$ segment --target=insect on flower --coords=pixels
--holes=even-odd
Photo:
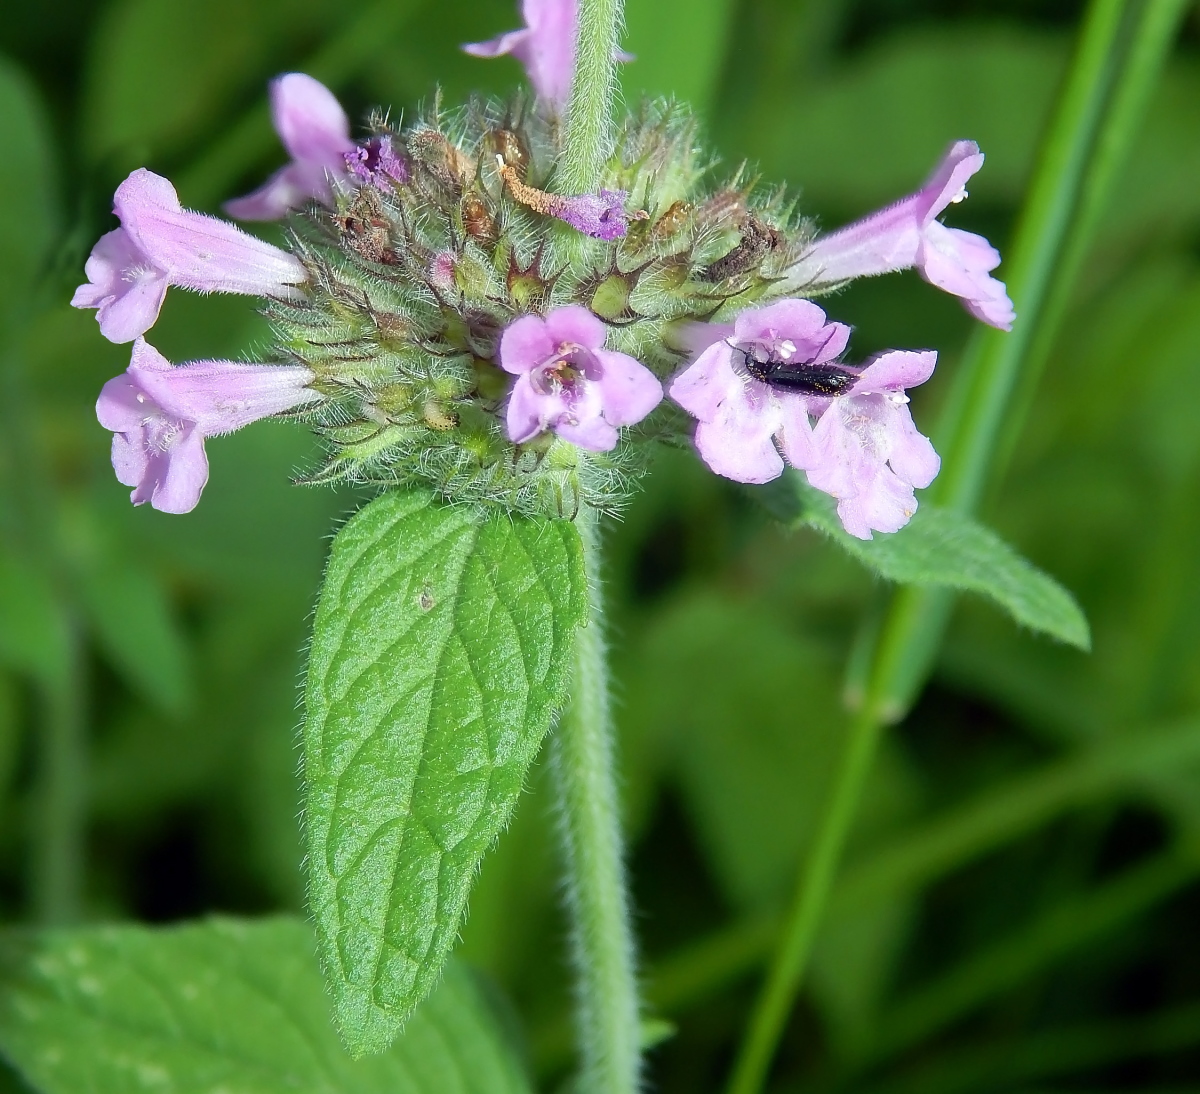
[[[769,351],[748,349],[729,343],[735,352],[741,353],[744,370],[752,377],[777,390],[817,397],[833,397],[840,394],[858,378],[856,373],[831,362],[816,363],[799,360],[781,360]]]

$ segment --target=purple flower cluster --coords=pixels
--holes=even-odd
[[[710,342],[669,387],[671,397],[698,420],[695,441],[702,458],[714,472],[739,482],[762,483],[777,478],[787,463],[806,472],[811,484],[839,499],[838,513],[850,534],[869,540],[872,530],[894,532],[904,525],[917,507],[913,489],[929,486],[939,469],[939,460],[928,439],[915,431],[905,390],[926,381],[934,369],[936,353],[895,351],[881,355],[863,369],[829,365],[845,350],[850,331],[846,325],[827,321],[824,311],[808,300],[785,300],[739,314],[732,327],[711,327],[698,336]],[[753,376],[754,365],[773,362],[794,380],[789,389]],[[832,375],[842,387],[834,395],[819,390]],[[805,375],[814,377],[805,391]]]
[[[692,323],[684,329],[690,356],[668,386],[669,397],[696,419],[695,445],[713,472],[742,483],[765,483],[790,466],[805,472],[811,485],[835,497],[844,528],[860,538],[901,529],[917,507],[914,491],[928,486],[939,471],[939,457],[911,420],[907,391],[930,378],[937,358],[933,351],[889,351],[858,367],[843,361],[851,330],[808,299],[786,298],[736,313],[730,323]],[[184,209],[168,180],[139,168],[117,188],[113,206],[121,226],[100,238],[85,266],[88,281],[77,289],[72,304],[95,309],[102,334],[114,342],[135,342],[129,370],[106,384],[96,405],[100,423],[114,432],[112,458],[119,481],[133,488],[132,502],[179,514],[195,507],[208,476],[204,440],[266,417],[308,408],[325,400],[309,368],[204,360],[174,367],[141,337],[154,325],[169,286],[297,300],[309,291],[309,271],[299,259],[219,219]],[[621,429],[642,422],[664,399],[663,384],[641,361],[606,346],[611,328],[587,307],[571,304],[513,318],[500,334],[495,361],[514,378],[503,409],[508,440],[522,446],[550,433],[593,453],[613,450]],[[960,298],[975,318],[1009,330],[1016,315],[1003,283],[990,276],[1001,257],[983,237],[944,225],[937,217],[966,196],[965,184],[984,162],[974,142],[955,142],[921,190],[838,231],[817,237],[771,285],[772,293],[812,294],[861,277],[914,267],[932,284]],[[275,219],[311,202],[332,207],[362,187],[406,186],[416,162],[386,134],[355,143],[345,113],[331,92],[311,77],[291,72],[271,84],[272,116],[291,161],[256,191],[225,206],[242,219]],[[577,0],[524,0],[525,28],[465,49],[481,57],[512,53],[523,62],[540,100],[552,116],[568,99],[573,71]],[[500,172],[513,199],[603,241],[617,241],[628,231],[624,191],[564,197],[533,188],[500,159]],[[452,252],[430,258],[429,284],[450,290],[455,276]]]

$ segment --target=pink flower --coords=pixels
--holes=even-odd
[[[647,368],[630,356],[603,348],[607,334],[603,322],[582,306],[574,305],[554,309],[544,318],[527,314],[509,325],[502,334],[499,351],[500,365],[508,372],[517,376],[507,407],[507,429],[510,440],[520,445],[548,429],[580,447],[594,451],[610,451],[618,441],[617,427],[633,425],[647,416],[662,400],[662,385]]]
[[[122,226],[100,237],[84,267],[89,281],[77,289],[71,302],[74,307],[98,309],[97,318],[103,335],[113,342],[128,342],[147,331],[156,320],[168,287],[173,284],[200,292],[223,292],[297,299],[301,294],[294,288],[309,278],[304,267],[295,257],[216,218],[182,209],[171,182],[145,169],[137,169],[117,188],[113,206]]]
[[[703,460],[715,473],[743,483],[764,483],[781,475],[786,462],[806,471],[811,485],[839,499],[838,513],[848,533],[870,540],[872,530],[894,532],[904,525],[917,507],[913,489],[927,487],[939,471],[939,460],[928,439],[915,431],[904,390],[928,380],[937,359],[934,352],[891,351],[860,370],[834,361],[846,346],[850,328],[827,320],[821,308],[807,300],[786,300],[739,314],[733,326],[696,326],[690,334],[698,356],[670,385],[669,395],[699,420],[694,440]]]
[[[208,465],[203,443],[206,437],[232,432],[255,421],[321,399],[320,394],[307,387],[314,376],[307,368],[243,364],[229,361],[202,361],[174,367],[141,337],[135,343],[128,371],[104,384],[96,408],[99,424],[113,431],[112,462],[119,482],[134,488],[130,500],[137,506],[149,501],[154,509],[170,513],[186,513],[195,507],[208,478]]]
[[[330,206],[333,195],[332,181],[347,175],[347,155],[356,155],[357,149],[351,138],[348,118],[334,95],[320,82],[303,73],[288,73],[272,81],[270,93],[274,126],[292,161],[271,176],[261,187],[250,194],[227,202],[224,207],[230,215],[247,220],[277,220],[311,200]]]
[[[966,199],[965,182],[980,169],[985,158],[973,141],[958,141],[950,149],[921,190],[830,235],[818,238],[789,273],[787,284],[794,289],[811,289],[837,284],[858,277],[889,273],[916,266],[924,280],[963,299],[966,309],[977,318],[1003,330],[1010,330],[1016,315],[1003,283],[989,275],[1002,259],[997,251],[980,235],[944,226],[936,217],[950,205]]]
[[[812,462],[812,432],[809,422],[809,396],[802,390],[769,383],[752,375],[752,369],[764,376],[763,362],[778,362],[802,380],[807,375],[817,382],[847,383],[853,372],[830,363],[845,349],[850,331],[844,324],[827,321],[823,309],[808,300],[785,300],[765,307],[748,310],[738,315],[732,328],[718,327],[710,333],[716,337],[670,385],[669,395],[699,420],[694,440],[703,460],[715,473],[743,483],[764,483],[781,475],[785,464],[775,441],[790,462],[800,467]]]
[[[910,415],[905,389],[921,384],[931,376],[937,359],[934,351],[889,351],[872,360],[845,394],[830,399],[813,430],[811,451],[806,458],[791,461],[806,470],[811,485],[839,499],[838,514],[847,532],[861,539],[872,539],[872,531],[895,532],[905,525],[917,507],[913,488],[927,488],[939,472],[940,460],[928,438],[918,433]]]
[[[560,112],[569,99],[574,72],[579,0],[522,0],[522,12],[525,28],[503,34],[492,40],[464,45],[463,50],[477,57],[490,58],[507,54],[514,56],[525,68],[527,76],[540,100]],[[632,60],[631,55],[617,50],[615,58],[622,61]]]

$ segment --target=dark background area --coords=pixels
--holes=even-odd
[[[1076,593],[1094,626],[1095,652],[1086,656],[1025,633],[979,601],[962,601],[935,676],[915,712],[886,739],[805,991],[773,1075],[777,1091],[1178,1091],[1200,1089],[1200,419],[1200,28],[1194,16],[1163,79],[1042,382],[1023,393],[1005,480],[987,505],[987,522]],[[0,273],[0,619],[46,597],[61,621],[42,654],[0,639],[0,916],[13,923],[46,914],[45,832],[57,806],[42,777],[46,752],[65,731],[87,740],[82,918],[155,921],[301,908],[296,729],[303,644],[329,534],[361,499],[289,482],[316,457],[303,430],[270,423],[209,444],[213,475],[199,509],[182,518],[128,506],[92,411],[101,383],[125,367],[129,351],[100,338],[92,315],[66,305],[120,178],[141,164],[172,177],[186,206],[213,211],[282,161],[264,112],[267,79],[300,68],[326,79],[356,118],[376,103],[411,114],[439,83],[450,104],[474,90],[503,94],[520,78],[516,63],[474,61],[456,47],[517,25],[510,1],[50,0],[6,7],[1,23],[0,210],[10,233],[2,259],[36,238],[52,241],[36,278]],[[686,452],[664,452],[608,547],[623,786],[648,997],[674,1030],[652,1054],[653,1086],[669,1094],[719,1090],[748,1012],[776,920],[809,840],[843,726],[843,670],[860,622],[884,590],[816,533],[781,530],[741,490],[710,475]],[[695,104],[723,171],[749,159],[769,182],[788,180],[820,223],[833,226],[915,189],[951,139],[976,138],[989,158],[951,222],[1006,244],[1082,10],[1066,0],[629,0],[624,97],[672,93]],[[569,1063],[563,935],[549,806],[539,769],[514,824],[483,867],[462,950],[507,993],[525,1022],[532,1061],[549,1087]],[[939,375],[913,398],[917,425],[929,430],[972,323],[956,302],[906,275],[859,284],[826,303],[831,316],[854,324],[856,358],[887,347],[938,347]],[[168,358],[237,357],[268,341],[249,301],[173,294],[155,331]],[[924,871],[884,884],[888,866],[950,835],[982,831],[988,815],[1009,820]]]

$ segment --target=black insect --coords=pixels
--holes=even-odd
[[[856,374],[836,364],[830,363],[809,363],[798,361],[781,361],[768,357],[765,361],[750,351],[734,346],[736,352],[741,353],[745,370],[750,376],[776,389],[788,392],[821,397],[833,397],[840,394],[859,378]]]

